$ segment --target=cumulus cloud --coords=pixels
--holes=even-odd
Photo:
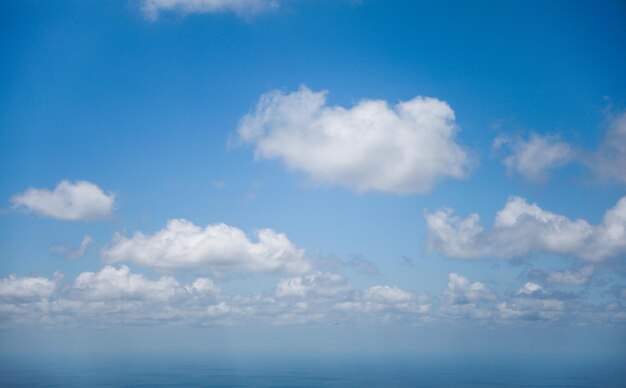
[[[148,19],[155,20],[164,12],[172,12],[184,15],[196,13],[200,14],[215,13],[231,12],[243,17],[248,17],[260,12],[277,8],[279,4],[278,0],[142,0],[141,7],[144,14]]]
[[[34,299],[47,298],[54,294],[62,277],[60,274],[56,274],[52,279],[38,276],[32,277],[17,277],[11,274],[8,278],[0,279],[0,299]]]
[[[54,190],[29,188],[25,192],[12,197],[11,201],[13,208],[23,208],[36,214],[61,220],[68,220],[72,221],[105,219],[112,216],[115,194],[111,193],[105,193],[95,184],[85,181],[78,181],[72,182],[64,180],[59,183]]]
[[[279,159],[290,169],[304,172],[316,183],[342,186],[358,191],[378,191],[396,193],[428,192],[438,180],[449,177],[458,179],[467,176],[470,160],[467,153],[455,138],[457,130],[454,112],[448,104],[435,98],[417,97],[391,106],[384,100],[362,100],[352,108],[326,105],[327,92],[313,92],[304,86],[298,91],[288,94],[275,90],[261,96],[254,113],[248,114],[241,120],[238,130],[239,138],[245,143],[252,143],[255,147],[255,157],[261,159]]]
[[[493,227],[485,230],[479,223],[480,219],[477,214],[472,214],[464,219],[454,215],[452,209],[445,209],[430,213],[426,212],[425,217],[427,222],[429,247],[449,257],[464,259],[491,257],[510,258],[524,257],[535,252],[573,256],[589,262],[598,262],[626,253],[626,197],[621,198],[615,206],[607,211],[601,224],[593,225],[584,220],[571,220],[564,216],[545,211],[535,204],[530,204],[520,197],[511,197],[504,208],[498,212]]]
[[[58,256],[72,260],[82,258],[90,247],[94,244],[93,240],[90,235],[85,235],[79,247],[71,247],[64,245],[58,245],[58,244],[50,246],[50,252]]]
[[[139,274],[132,274],[127,266],[122,266],[118,268],[107,266],[97,273],[91,272],[85,272],[80,274],[75,280],[73,288],[82,292],[87,298],[101,300],[124,299],[146,299],[167,300],[176,294],[181,288],[177,281],[170,276],[165,276],[156,281],[152,281]]]
[[[456,273],[450,273],[448,280],[448,284],[443,293],[441,310],[444,315],[471,317],[477,319],[484,319],[489,318],[492,314],[487,303],[496,300],[496,294],[484,284],[480,282],[471,282],[465,277]]]
[[[304,258],[304,251],[289,241],[286,235],[269,229],[260,229],[256,233],[257,242],[251,241],[242,230],[225,224],[216,224],[200,227],[184,219],[174,219],[167,222],[165,228],[149,236],[137,231],[131,238],[117,233],[101,251],[102,258],[109,263],[129,261],[146,266],[165,269],[186,268],[211,268],[240,269],[261,272],[274,272],[303,273],[310,270],[310,265]]]
[[[508,146],[511,152],[503,161],[509,174],[518,174],[530,181],[539,182],[548,180],[550,170],[564,165],[570,162],[575,158],[576,154],[572,146],[567,143],[560,140],[557,136],[551,135],[541,136],[533,132],[528,139],[504,137],[498,137],[494,142],[494,147],[499,148],[504,145]]]

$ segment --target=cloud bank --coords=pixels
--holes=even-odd
[[[275,232],[271,229],[260,229],[255,234],[258,242],[251,241],[241,229],[224,224],[216,224],[200,227],[184,219],[168,220],[166,227],[149,236],[137,231],[131,238],[117,233],[101,251],[101,255],[106,262],[113,263],[128,261],[145,266],[164,269],[191,268],[239,269],[260,272],[304,273],[310,270],[310,265],[304,258],[304,251],[290,242],[285,234]]]
[[[626,197],[622,197],[615,206],[607,211],[601,224],[593,225],[584,220],[571,220],[564,216],[545,211],[535,204],[529,204],[521,197],[511,197],[504,208],[497,213],[494,225],[488,230],[479,225],[480,218],[478,214],[471,214],[465,219],[455,216],[452,209],[444,209],[431,213],[425,212],[428,231],[428,244],[430,249],[437,251],[448,257],[466,259],[495,257],[502,258],[515,258],[524,257],[536,252],[571,256],[590,262],[599,262],[626,253]]]
[[[73,221],[106,219],[112,217],[115,198],[115,193],[105,193],[95,184],[85,181],[72,182],[64,180],[59,183],[54,190],[29,188],[23,193],[13,196],[11,200],[12,207],[25,209],[36,214],[61,220]]]
[[[181,325],[205,326],[228,325],[282,325],[335,324],[360,326],[366,324],[398,324],[410,326],[432,324],[499,324],[520,321],[558,321],[575,324],[583,322],[626,323],[626,307],[619,301],[604,305],[588,305],[569,295],[548,290],[535,283],[528,282],[518,289],[500,296],[481,282],[473,282],[458,273],[449,274],[447,286],[439,298],[417,293],[389,285],[374,285],[361,290],[355,289],[340,274],[317,272],[307,275],[283,278],[279,280],[273,291],[244,294],[225,294],[210,278],[198,277],[184,284],[171,276],[163,276],[153,279],[131,271],[125,264],[118,267],[106,266],[97,272],[83,272],[72,281],[65,281],[62,275],[57,273],[51,278],[36,276],[18,277],[14,275],[0,279],[0,327],[4,328],[17,326],[60,327],[80,326],[103,327],[118,325]]]
[[[359,192],[368,191],[378,191],[403,194],[429,191],[438,180],[449,177],[459,179],[467,176],[470,160],[468,154],[455,138],[457,131],[454,112],[447,103],[434,98],[418,97],[391,106],[384,100],[363,100],[351,108],[326,105],[327,92],[313,92],[304,86],[298,91],[287,94],[277,90],[262,95],[254,112],[245,116],[240,122],[238,132],[240,140],[254,145],[256,159],[280,159],[288,169],[305,172],[315,183],[342,186]]]

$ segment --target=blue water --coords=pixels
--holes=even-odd
[[[412,357],[373,360],[306,358],[223,360],[196,358],[140,357],[103,357],[99,358],[81,357],[68,358],[6,359],[0,361],[0,387],[21,386],[28,387],[43,386],[70,387],[114,386],[135,387],[160,386],[267,387],[452,387],[460,386],[481,387],[613,387],[626,386],[626,369],[622,363],[609,361],[523,360],[504,357],[475,359],[435,357]]]

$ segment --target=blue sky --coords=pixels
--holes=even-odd
[[[626,290],[626,192],[626,6],[621,2],[447,2],[322,1],[256,0],[228,1],[130,0],[101,2],[63,1],[7,1],[1,5],[0,142],[0,257],[0,324],[4,341],[18,341],[17,328],[35,333],[103,329],[119,333],[141,325],[190,337],[201,328],[209,336],[224,330],[291,330],[314,333],[336,322],[376,333],[412,330],[419,339],[444,327],[456,336],[470,329],[523,332],[539,341],[564,328],[598,333],[609,344],[625,340]],[[486,340],[485,349],[499,348]]]

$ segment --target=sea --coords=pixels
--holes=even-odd
[[[573,357],[551,358],[493,356],[489,357],[438,356],[400,357],[265,357],[261,356],[233,358],[190,356],[82,356],[1,358],[0,363],[0,386],[5,387],[252,387],[626,387],[626,366],[624,360],[598,359],[592,360]]]

